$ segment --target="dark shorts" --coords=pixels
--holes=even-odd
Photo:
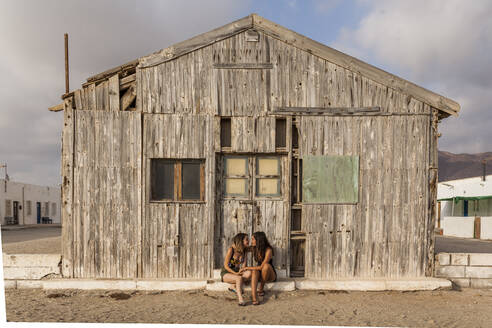
[[[227,271],[223,266],[220,273],[221,279],[222,283],[223,282],[223,278],[225,274],[229,273],[231,272]],[[234,271],[237,272],[239,272],[239,270],[236,271],[234,268],[230,268]]]

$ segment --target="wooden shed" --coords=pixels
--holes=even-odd
[[[433,273],[434,229],[437,177],[437,129],[439,120],[458,113],[459,105],[453,101],[253,14],[234,22],[89,78],[81,88],[63,96],[64,121],[62,155],[63,189],[62,262],[63,276],[81,278],[210,278],[221,265],[230,238],[238,232],[264,231],[274,246],[274,265],[279,272],[316,279],[425,277]]]

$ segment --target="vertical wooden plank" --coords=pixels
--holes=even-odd
[[[62,162],[61,166],[62,184],[61,196],[62,200],[61,212],[62,230],[62,273],[63,277],[74,278],[74,265],[73,261],[74,257],[74,227],[73,216],[74,160],[75,114],[71,106],[65,106],[64,113],[64,126],[62,132]]]
[[[96,110],[96,88],[95,83],[91,83],[86,89],[87,105],[87,109],[90,110]]]
[[[109,110],[113,112],[115,111],[119,111],[120,109],[120,105],[119,78],[118,74],[115,74],[108,79],[109,105]]]

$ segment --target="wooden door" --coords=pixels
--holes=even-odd
[[[219,229],[215,247],[215,268],[220,268],[223,266],[224,258],[228,248],[232,243],[233,237],[238,233],[245,233],[251,236],[253,229],[253,217],[255,209],[254,201],[244,200],[222,200],[220,203],[220,208],[217,212],[218,218],[218,225]]]
[[[39,202],[36,203],[37,219],[37,224],[40,224],[41,222],[41,203]]]
[[[13,204],[13,214],[14,224],[19,224],[19,203],[18,201],[14,201]]]

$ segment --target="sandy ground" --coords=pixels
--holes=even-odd
[[[239,307],[231,292],[206,292],[206,291],[135,293],[123,292],[119,295],[114,291],[45,291],[39,290],[6,290],[7,321],[52,322],[114,322],[153,323],[192,323],[310,325],[396,326],[423,327],[492,327],[492,291],[468,289],[461,291],[403,292],[331,292],[301,291],[278,293],[267,293],[260,306],[253,306],[249,301],[247,307]],[[116,295],[127,299],[114,298]]]
[[[32,240],[22,242],[2,243],[2,252],[9,254],[61,254],[61,237],[50,237],[52,238],[47,238]]]
[[[34,226],[15,229],[7,229],[2,226],[2,251],[9,254],[61,254],[61,225],[38,225]]]

